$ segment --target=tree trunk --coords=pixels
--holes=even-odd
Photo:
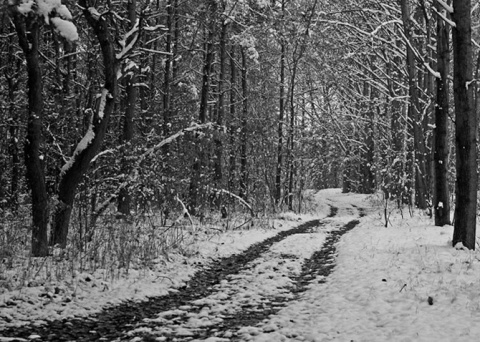
[[[450,223],[450,204],[448,184],[448,154],[449,150],[448,141],[448,123],[449,101],[448,102],[449,86],[448,78],[449,72],[449,30],[442,17],[437,17],[437,70],[440,74],[440,78],[436,78],[436,95],[435,118],[434,141],[434,151],[433,155],[434,163],[434,203],[433,201],[435,224],[437,226],[442,226]],[[437,1],[436,6],[437,10],[442,11],[441,6]]]
[[[123,152],[121,169],[122,174],[129,174],[130,172],[129,162],[127,159],[128,152],[130,149],[130,144],[134,134],[134,124],[133,120],[135,112],[135,108],[137,100],[137,85],[136,87],[137,79],[136,74],[137,70],[133,68],[126,77],[126,85],[125,89],[126,97],[126,106],[123,121],[123,130],[120,143],[124,145]],[[121,190],[118,197],[118,211],[124,215],[130,215],[131,207],[131,195],[128,188],[124,186]],[[127,6],[128,18],[130,22],[129,29],[133,28],[137,20],[136,9],[136,0],[129,0]],[[131,42],[128,40],[127,44]]]
[[[236,46],[232,44],[230,55],[230,102],[229,106],[230,112],[230,118],[229,123],[230,127],[229,131],[230,135],[230,144],[229,167],[229,188],[230,192],[234,191],[235,187],[236,169],[236,107],[236,94],[237,90],[236,87],[237,71],[235,53]]]
[[[411,46],[413,43],[411,32],[410,11],[409,5],[407,0],[401,0],[402,19],[404,27],[404,31],[406,39],[407,57],[408,80],[409,86],[409,94],[410,100],[408,109],[409,113],[409,117],[412,123],[413,127],[414,144],[413,149],[413,169],[415,180],[415,203],[419,209],[427,209],[427,188],[426,183],[425,146],[419,112],[420,106],[417,87],[418,75],[416,68],[415,57]]]
[[[218,85],[218,106],[216,123],[220,127],[223,125],[225,113],[225,108],[224,104],[225,92],[224,87],[225,79],[226,45],[228,25],[229,24],[223,23],[222,26],[220,38],[219,72]],[[223,149],[222,141],[218,135],[215,139],[215,148],[214,171],[214,180],[217,187],[221,187],[223,175],[222,167]]]
[[[467,249],[475,250],[477,190],[476,132],[477,126],[476,112],[474,112],[473,93],[473,54],[471,38],[471,0],[453,0],[454,11],[452,17],[456,25],[452,29],[454,61],[454,91],[456,135],[456,168],[457,174],[456,183],[457,187],[456,196],[454,231],[452,242],[454,246],[461,242]]]
[[[85,0],[81,0],[79,4],[86,9],[82,12],[95,33],[100,45],[102,52],[105,76],[105,82],[99,102],[91,120],[89,128],[83,139],[79,143],[70,160],[63,166],[59,185],[58,196],[59,203],[56,209],[51,244],[58,245],[62,248],[66,247],[69,226],[75,195],[78,185],[89,166],[90,162],[99,150],[103,142],[110,115],[113,110],[117,93],[117,63],[114,46],[114,42],[109,29],[106,19],[98,20],[93,17],[89,10]]]
[[[45,178],[43,160],[44,156],[41,150],[41,146],[43,138],[42,133],[43,105],[43,94],[42,73],[40,65],[39,52],[39,46],[40,22],[34,13],[25,17],[17,11],[16,6],[12,5],[9,10],[19,39],[19,43],[25,55],[28,78],[28,116],[26,142],[24,148],[27,182],[31,190],[32,202],[32,230],[31,249],[32,255],[36,257],[48,255],[48,244],[47,229],[49,213],[48,199]]]
[[[247,62],[246,55],[244,49],[242,49],[242,105],[242,116],[241,139],[240,168],[240,197],[245,200],[247,196],[248,183],[247,164],[247,130],[248,108],[248,96],[247,73]]]
[[[288,166],[288,195],[286,200],[288,205],[288,210],[293,211],[293,198],[294,176],[294,165],[295,161],[294,152],[295,140],[294,142],[295,120],[296,115],[295,110],[295,90],[296,74],[297,70],[298,62],[301,57],[300,55],[296,61],[295,59],[290,82],[290,90],[289,99],[290,113],[289,138],[289,143],[287,143],[289,159]]]
[[[214,56],[215,19],[217,7],[215,0],[210,0],[206,14],[206,19],[208,23],[206,31],[205,53],[202,80],[202,87],[200,100],[199,117],[200,124],[203,124],[207,122],[208,100],[210,95],[211,79],[212,67]],[[199,146],[200,151],[198,156],[193,164],[193,167],[189,190],[189,209],[191,214],[195,215],[197,211],[199,190],[201,179],[201,171],[204,166],[204,154],[203,147]]]
[[[280,93],[279,106],[278,129],[277,156],[276,174],[275,183],[275,204],[279,205],[281,201],[282,175],[283,153],[283,130],[285,106],[285,56],[286,50],[285,43],[282,39],[281,44],[280,67]],[[282,2],[282,7],[284,6],[284,2]]]

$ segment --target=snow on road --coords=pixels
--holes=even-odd
[[[418,211],[411,218],[408,213],[392,213],[390,226],[385,228],[382,208],[371,208],[371,198],[364,195],[342,194],[335,188],[315,193],[319,213],[315,217],[286,215],[284,220],[275,221],[275,229],[228,232],[197,244],[198,255],[187,262],[180,258],[152,277],[167,276],[171,281],[151,281],[151,277],[123,280],[104,289],[94,288],[89,293],[86,287],[83,299],[76,298],[72,304],[36,298],[34,289],[6,292],[0,295],[0,341],[7,341],[9,336],[2,336],[1,328],[35,320],[63,317],[77,313],[86,315],[110,301],[114,303],[126,298],[140,299],[148,295],[165,294],[169,287],[180,287],[193,272],[198,262],[206,263],[212,258],[240,252],[255,243],[314,218],[325,217],[331,207],[339,208],[335,216],[321,221],[326,224],[308,234],[292,235],[273,245],[258,258],[250,262],[241,271],[222,280],[208,296],[172,310],[161,313],[129,332],[122,341],[142,341],[146,337],[159,341],[171,340],[165,336],[175,336],[180,341],[293,341],[451,341],[480,341],[480,260],[478,252],[458,250],[451,247],[452,227],[434,227],[431,220]],[[336,267],[328,277],[318,277],[311,282],[306,291],[294,296],[289,290],[305,259],[321,246],[329,231],[337,229],[364,213],[363,208],[368,215],[360,219],[361,223],[351,231],[344,235],[337,245]],[[265,320],[216,337],[215,327],[223,324],[226,317],[234,315],[249,305],[260,310],[264,302],[283,297],[286,301]],[[192,337],[199,328],[209,328],[210,334],[201,339]],[[30,301],[37,304],[28,306]]]
[[[167,335],[172,335],[178,338],[189,336],[194,336],[197,330],[217,325],[223,322],[224,318],[228,316],[234,316],[245,308],[264,309],[272,304],[272,298],[274,298],[273,306],[280,305],[286,300],[294,298],[291,288],[295,285],[294,280],[301,272],[303,261],[308,258],[317,250],[321,248],[326,236],[326,231],[318,229],[315,233],[292,235],[273,245],[270,250],[246,265],[244,270],[236,274],[232,274],[215,286],[215,292],[208,296],[194,301],[188,306],[178,309],[162,312],[157,319],[148,320],[149,323],[154,322],[156,327],[148,332],[159,337]],[[138,332],[145,333],[144,327],[140,327]],[[178,318],[183,318],[183,324],[178,324]],[[129,335],[135,335],[136,330],[132,330]],[[192,310],[195,306],[197,310]]]
[[[478,252],[458,250],[451,247],[452,227],[434,227],[431,220],[416,212],[415,217],[406,217],[402,220],[400,214],[394,214],[391,219],[393,225],[385,229],[383,219],[379,213],[366,218],[352,231],[344,236],[338,246],[337,266],[325,283],[311,285],[298,301],[292,302],[264,324],[272,331],[262,332],[262,326],[246,329],[242,336],[244,341],[380,341],[424,341],[439,342],[462,341],[469,342],[480,341],[480,269]],[[349,199],[343,196],[336,199],[340,201]]]

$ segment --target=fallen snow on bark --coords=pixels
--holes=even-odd
[[[77,145],[72,155],[68,161],[62,166],[61,171],[61,172],[62,177],[73,165],[76,160],[77,156],[85,150],[92,142],[95,137],[95,132],[94,134],[93,128],[92,119],[91,121],[87,130],[87,131],[83,137]]]

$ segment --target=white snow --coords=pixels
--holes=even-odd
[[[108,303],[116,303],[127,298],[137,300],[174,291],[183,285],[198,267],[202,267],[214,259],[244,250],[254,243],[314,218],[325,218],[331,205],[338,208],[337,216],[323,220],[325,224],[311,233],[292,235],[274,245],[237,274],[229,276],[218,284],[210,295],[159,315],[149,321],[157,324],[155,329],[140,327],[128,333],[132,341],[143,340],[136,336],[142,332],[156,335],[161,339],[162,332],[182,337],[193,336],[198,328],[218,325],[227,315],[233,315],[243,308],[262,304],[267,297],[278,296],[293,300],[268,319],[255,326],[247,326],[224,335],[195,341],[229,341],[231,336],[238,336],[244,341],[477,341],[480,335],[480,260],[478,252],[466,250],[462,245],[451,247],[452,226],[435,227],[431,219],[418,212],[411,216],[393,212],[390,217],[391,226],[384,228],[383,212],[379,201],[365,195],[343,194],[335,188],[315,193],[316,215],[303,215],[285,214],[270,222],[269,229],[257,227],[247,231],[229,231],[196,240],[190,247],[190,257],[170,255],[168,262],[160,263],[149,271],[131,270],[112,281],[99,271],[94,274],[78,273],[67,282],[8,290],[0,295],[0,327],[19,325],[34,321],[90,314]],[[336,267],[328,277],[317,277],[297,299],[288,290],[300,270],[303,260],[320,248],[328,233],[359,217],[359,208],[365,208],[367,216],[360,219],[360,224],[342,237],[337,246]],[[184,318],[181,324],[176,324],[178,315]],[[62,288],[59,294],[55,295],[55,286]]]
[[[69,170],[72,166],[78,154],[79,154],[88,147],[88,146],[93,140],[95,136],[95,134],[93,130],[93,126],[91,121],[87,131],[81,140],[77,145],[73,153],[73,154],[67,162],[62,166],[61,171],[61,175],[63,176],[67,170]]]
[[[60,35],[68,40],[73,41],[78,40],[78,34],[75,25],[71,22],[72,18],[71,13],[66,6],[61,3],[61,0],[22,0],[17,6],[18,12],[25,15],[33,11],[44,19],[45,23],[48,24],[52,23],[56,30]],[[59,15],[51,17],[52,13]]]
[[[62,19],[58,17],[54,17],[50,19],[50,20],[59,34],[66,39],[70,41],[75,41],[79,39],[79,38],[76,26],[71,22],[67,20]]]
[[[101,119],[103,119],[104,115],[105,105],[106,105],[107,97],[109,94],[109,93],[108,89],[104,88],[103,87],[100,97],[100,102],[98,112],[98,117]]]
[[[26,14],[32,11],[32,6],[34,5],[34,1],[33,0],[30,0],[26,1],[22,1],[17,7],[17,8],[20,13],[25,15]],[[12,4],[13,4],[13,2],[9,3]]]

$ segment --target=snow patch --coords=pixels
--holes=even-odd
[[[67,162],[68,163],[65,163],[61,169],[61,176],[63,176],[72,166],[75,161],[77,156],[86,149],[93,140],[95,138],[95,134],[93,130],[93,126],[91,122],[86,133],[76,147],[76,148],[73,154]]]
[[[79,39],[79,38],[76,26],[71,22],[60,18],[58,17],[54,17],[50,19],[50,20],[56,30],[61,36],[70,41],[75,41]]]
[[[75,25],[71,22],[72,18],[71,13],[66,6],[61,3],[61,0],[23,0],[17,5],[17,9],[21,14],[26,15],[33,12],[42,17],[47,25],[52,24],[60,35],[68,40],[73,41],[78,40],[78,34]],[[9,1],[10,6],[14,4],[13,1]]]

